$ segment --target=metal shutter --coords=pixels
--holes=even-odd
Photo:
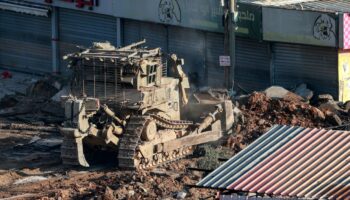
[[[132,20],[124,20],[124,44],[127,45],[137,42],[143,39],[146,39],[146,46],[152,48],[158,48],[158,47],[162,48],[162,51],[167,52],[167,28],[165,25],[153,23],[143,22]]]
[[[236,40],[236,54],[235,77],[235,84],[239,84],[243,89],[249,92],[256,90],[260,90],[264,89],[270,85],[270,61],[269,56],[268,43],[264,42],[259,42],[254,40],[237,37]]]
[[[93,42],[102,42],[109,41],[115,46],[117,42],[117,21],[115,17],[104,15],[73,10],[67,9],[59,9],[59,30],[60,44],[59,42],[60,50],[60,56],[77,51],[76,45],[81,45],[87,47],[91,46]],[[61,61],[61,72],[66,70],[67,63]]]
[[[294,44],[276,43],[273,45],[274,59],[275,84],[289,88],[294,87],[298,84],[305,83],[313,90],[317,93],[329,93],[336,97],[338,96],[338,90],[337,55],[337,51],[335,48],[323,47],[309,46]]]
[[[192,29],[182,28],[181,27],[169,26],[168,32],[169,34],[168,41],[168,45],[169,53],[174,53],[178,55],[178,57],[185,59],[185,63],[184,70],[189,77],[191,82],[198,86],[206,85],[205,74],[205,36],[204,32]]]
[[[128,45],[139,41],[141,40],[140,29],[141,28],[140,25],[141,22],[137,22],[139,21],[125,19],[125,20],[122,21],[124,22],[123,29],[124,40],[123,43],[124,45]]]
[[[51,28],[51,22],[50,18],[29,15],[8,11],[0,10],[0,66],[3,67],[15,70],[37,73],[52,72]]]
[[[208,86],[213,87],[218,87],[216,88],[224,87],[225,82],[224,67],[219,66],[219,57],[220,55],[224,55],[224,35],[222,34],[216,33],[212,33],[208,32],[207,34],[206,32],[206,64],[207,68]]]

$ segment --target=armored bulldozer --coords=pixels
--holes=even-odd
[[[192,153],[196,145],[219,140],[224,131],[230,130],[233,122],[232,101],[217,101],[204,105],[199,102],[189,103],[186,91],[189,87],[188,78],[182,70],[183,60],[174,55],[165,59],[159,48],[151,49],[141,47],[146,41],[142,41],[122,48],[116,48],[108,43],[96,43],[90,48],[65,56],[69,62],[69,66],[72,70],[71,94],[62,98],[64,102],[66,120],[61,131],[64,136],[61,152],[61,157],[64,164],[89,166],[86,156],[86,148],[115,153],[118,165],[122,168],[147,169],[184,157]],[[190,104],[195,104],[200,107],[200,114],[188,113]],[[173,77],[167,76],[168,67]],[[185,119],[189,116],[195,120]],[[205,116],[202,115],[204,110],[206,112]]]

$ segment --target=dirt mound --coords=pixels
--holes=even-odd
[[[285,98],[281,99],[273,98],[269,98],[264,92],[253,92],[249,97],[246,103],[240,106],[240,108],[244,116],[244,120],[235,125],[235,131],[236,135],[229,138],[228,144],[235,150],[239,151],[255,140],[261,135],[270,129],[274,124],[285,125],[290,125],[314,128],[312,127],[326,127],[330,126],[323,112],[319,109],[297,98]]]

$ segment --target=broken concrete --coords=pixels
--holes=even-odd
[[[313,92],[312,90],[308,89],[306,84],[300,84],[295,90],[294,92],[296,92],[294,93],[300,96],[305,100],[307,101],[311,100],[311,97],[312,99],[314,93]]]
[[[15,181],[14,184],[15,185],[21,184],[32,183],[42,181],[49,179],[48,178],[41,176],[32,176],[28,177],[21,179]]]
[[[295,100],[302,100],[303,98],[294,93],[290,92],[290,91],[285,89],[285,88],[278,86],[271,86],[264,91],[265,95],[269,98],[276,99]]]

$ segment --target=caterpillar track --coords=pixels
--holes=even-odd
[[[151,114],[150,116],[154,119],[157,125],[163,128],[172,129],[185,129],[189,127],[191,125],[193,125],[193,122],[184,120],[170,120],[165,118],[158,115]]]
[[[193,146],[176,149],[170,152],[165,152],[155,153],[151,155],[143,155],[138,149],[138,145],[142,144],[144,141],[141,140],[141,135],[145,125],[148,120],[161,119],[153,115],[151,116],[132,116],[127,126],[126,130],[121,139],[119,144],[118,159],[118,164],[120,168],[129,169],[146,169],[165,164],[175,161],[193,153]],[[192,123],[188,121],[183,122],[174,120],[169,120],[166,127],[172,127],[176,126],[178,128],[182,127],[186,127]],[[162,127],[166,126],[164,122],[160,125]],[[157,125],[160,124],[160,120],[157,121]]]

